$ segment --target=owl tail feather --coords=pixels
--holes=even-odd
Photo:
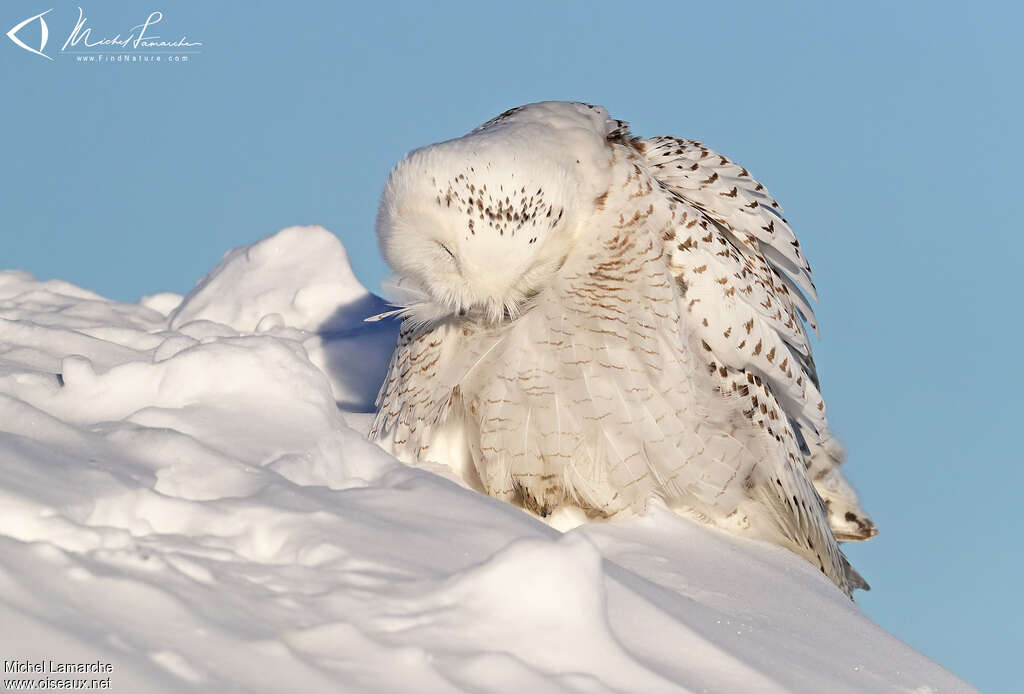
[[[830,579],[845,594],[852,599],[852,592],[858,584],[867,584],[852,567],[841,551],[828,523],[826,507],[802,471],[787,464],[771,478],[754,487],[751,491],[754,499],[759,502],[760,507],[768,511],[774,527],[764,525],[754,533],[766,540],[787,548],[804,558]]]

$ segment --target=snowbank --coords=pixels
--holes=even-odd
[[[469,491],[438,475],[398,463],[348,425],[364,426],[395,339],[395,324],[361,322],[387,307],[357,284],[338,239],[319,227],[293,228],[231,253],[185,297],[159,293],[134,304],[116,303],[63,282],[38,282],[24,272],[0,272],[0,650],[5,661],[111,664],[109,676],[113,691],[152,692],[411,692],[963,692],[971,688],[874,625],[811,566],[782,549],[723,536],[655,506],[647,516],[625,523],[587,525],[564,534],[509,506]],[[6,672],[3,678],[62,678],[70,675]]]

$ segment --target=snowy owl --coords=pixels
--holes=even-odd
[[[817,298],[809,266],[779,206],[746,169],[695,141],[672,137],[636,138],[603,108],[582,103],[544,102],[511,109],[464,136],[410,152],[391,173],[382,196],[377,224],[380,247],[404,296],[400,337],[381,393],[371,435],[408,462],[424,461],[463,451],[473,486],[543,516],[562,506],[578,507],[594,518],[640,511],[652,496],[729,532],[782,545],[810,561],[847,593],[866,585],[845,559],[836,542],[870,539],[877,531],[839,471],[844,451],[830,433],[805,326],[817,327],[806,294]]]

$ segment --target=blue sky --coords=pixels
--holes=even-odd
[[[109,1],[82,7],[95,36],[126,33],[155,9],[163,12],[159,35],[203,42],[188,64],[88,64],[59,51],[78,16],[78,5],[60,0],[6,0],[0,7],[2,31],[48,8],[50,61],[22,50],[0,35],[0,123],[4,137],[0,223],[0,267],[27,269],[40,278],[59,277],[123,301],[162,291],[185,292],[230,249],[292,224],[323,223],[346,243],[358,276],[373,289],[386,274],[372,231],[378,197],[389,168],[410,148],[458,135],[510,106],[545,99],[577,99],[605,105],[642,135],[673,134],[702,140],[748,167],[779,198],[815,269],[823,340],[815,346],[832,421],[850,453],[847,471],[882,530],[878,539],[847,551],[875,589],[857,600],[874,620],[986,692],[1014,690],[1023,627],[1019,497],[1024,475],[1011,421],[1024,383],[1019,369],[1021,222],[1013,210],[1022,176],[1021,10],[1019,4],[843,3],[489,3],[178,2],[161,5]],[[38,23],[17,35],[38,46]]]

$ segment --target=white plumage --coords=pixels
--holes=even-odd
[[[845,592],[866,585],[849,565],[835,541],[868,539],[877,532],[838,470],[844,456],[828,427],[803,320],[816,328],[814,315],[801,290],[816,295],[809,267],[777,204],[745,169],[694,141],[665,137],[639,140],[602,108],[581,103],[547,102],[512,109],[463,137],[413,151],[393,170],[383,194],[377,228],[382,250],[406,299],[401,333],[381,395],[372,435],[410,462],[465,453],[471,484],[542,515],[568,504],[600,517],[641,510],[652,495],[729,531],[783,545],[813,562]]]

